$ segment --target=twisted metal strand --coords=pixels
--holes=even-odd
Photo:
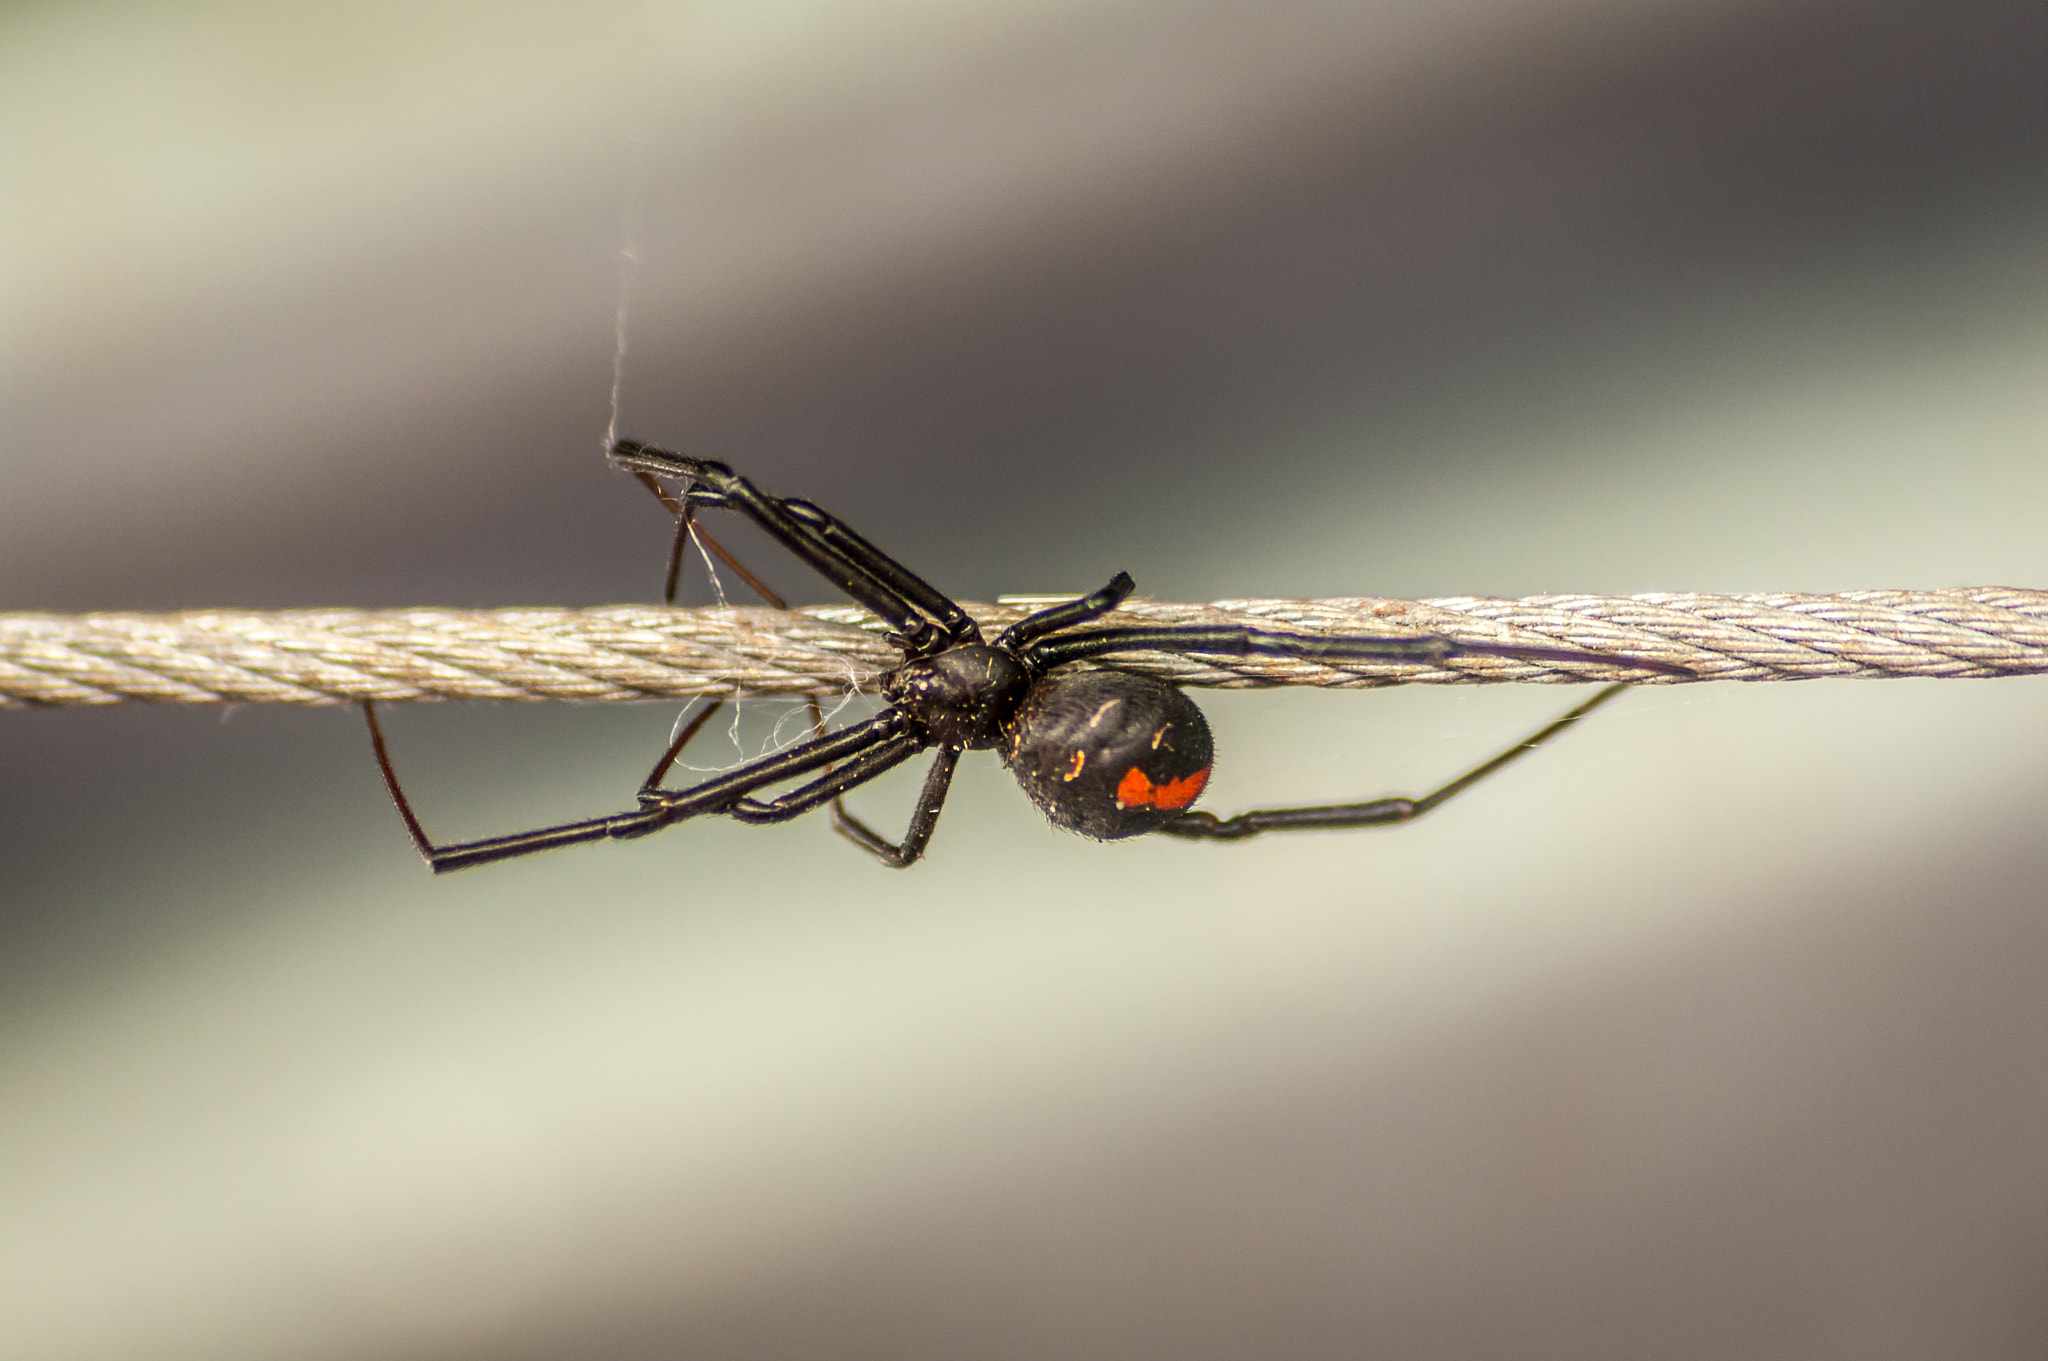
[[[197,611],[171,614],[0,614],[0,707],[130,702],[325,704],[458,699],[615,701],[709,696],[837,694],[866,687],[901,657],[861,610],[614,606],[594,609]],[[1802,594],[1474,597],[1405,601],[1361,597],[1308,601],[1236,600],[1200,605],[1130,602],[1104,623],[1231,625],[1302,633],[1435,634],[1459,641],[1509,642],[1676,663],[1703,680],[1765,681],[1836,677],[1985,677],[2048,672],[2048,591],[1990,588]],[[1473,655],[1431,664],[1380,662],[1333,665],[1281,657],[1194,657],[1135,651],[1114,664],[1191,685],[1233,688],[1286,685],[1362,688],[1408,683],[1670,681],[1619,667],[1537,663]],[[985,630],[998,630],[1033,607],[967,605]]]

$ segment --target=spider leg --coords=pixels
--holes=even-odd
[[[981,642],[980,629],[958,604],[883,552],[849,526],[807,500],[787,498],[779,502],[784,511],[813,531],[876,579],[881,580],[931,619],[943,636],[943,641],[930,649],[934,652],[950,645]]]
[[[823,798],[870,777],[913,754],[917,744],[904,733],[901,716],[888,712],[848,729],[803,743],[680,791],[642,787],[638,810],[560,824],[511,835],[459,843],[435,844],[425,833],[397,781],[372,704],[364,705],[379,769],[417,850],[437,874],[560,847],[602,840],[636,838],[699,815],[725,812],[754,790],[802,776],[841,761],[848,763],[815,784],[834,784]],[[895,759],[879,764],[867,757],[871,749],[886,749]],[[684,735],[683,741],[709,716],[707,709]],[[656,773],[666,773],[667,757]]]
[[[642,789],[657,788],[684,748],[722,706],[723,700],[713,700],[693,718],[680,732],[643,782]],[[818,725],[815,735],[821,738],[825,735],[822,725]]]
[[[677,791],[644,784],[638,795],[642,809],[664,811],[682,819],[706,812],[730,812],[743,801],[753,809],[782,808],[799,793],[816,792],[817,796],[797,811],[806,811],[840,791],[874,777],[896,761],[878,766],[862,764],[874,748],[903,749],[903,760],[916,749],[916,741],[906,733],[907,721],[898,711],[887,710],[837,732],[818,736]],[[744,797],[764,788],[822,770],[827,771],[817,782],[767,804]],[[743,821],[773,821],[782,819],[740,816]],[[832,768],[842,760],[848,765],[836,770]]]
[[[1180,654],[1287,656],[1337,664],[1361,661],[1411,661],[1437,663],[1461,655],[1482,655],[1532,661],[1578,663],[1648,671],[1688,679],[1696,675],[1690,669],[1657,660],[1550,647],[1459,641],[1434,635],[1357,635],[1317,636],[1251,629],[1238,626],[1162,625],[1108,628],[1047,638],[1025,649],[1027,663],[1038,668],[1120,652],[1149,650]]]
[[[847,790],[867,782],[915,755],[922,745],[906,733],[866,748],[841,768],[826,764],[822,777],[770,801],[740,798],[721,811],[739,821],[757,825],[791,820],[829,801],[835,829],[893,867],[905,867],[921,857],[931,836],[961,752],[943,746],[928,773],[909,833],[901,844],[889,843],[846,809],[842,796]],[[643,787],[643,800],[651,793],[667,793],[654,788],[687,742],[718,707],[715,703],[697,716],[672,745]],[[808,701],[815,742],[827,737],[820,703],[814,698]]]
[[[657,449],[634,441],[618,441],[611,450],[613,464],[635,472],[689,480],[693,485],[678,499],[689,506],[724,508],[744,514],[835,586],[890,625],[896,637],[912,656],[929,656],[959,642],[979,641],[979,631],[958,605],[830,515],[806,501],[769,497],[725,464]]]
[[[1091,594],[1032,614],[1008,627],[996,639],[994,646],[1014,651],[1051,632],[1081,624],[1114,610],[1136,587],[1128,573],[1120,572],[1104,588]]]
[[[707,552],[735,573],[768,605],[777,609],[788,609],[788,602],[758,578],[713,536],[695,523],[695,507],[676,497],[648,472],[636,471],[635,476],[676,518],[676,530],[668,560],[663,600],[672,604],[676,597],[684,554],[688,542],[694,536]]]
[[[402,789],[389,758],[373,701],[362,704],[372,741],[374,755],[389,794],[421,858],[437,873],[593,840],[641,835],[662,826],[646,810],[548,827],[513,835],[472,842],[437,845],[427,836]]]
[[[693,533],[706,550],[743,579],[748,586],[772,608],[788,609],[788,602],[759,579],[707,531],[694,524],[695,507],[676,498],[650,473],[636,470],[635,476],[676,517],[677,527],[668,564],[664,599],[671,604],[675,598],[682,559],[688,541]],[[713,700],[680,733],[643,783],[643,788],[657,788],[682,751],[723,703]],[[806,701],[814,738],[822,739],[828,734],[819,698],[812,696]],[[835,797],[832,802],[834,827],[854,820],[841,799]]]
[[[830,799],[832,828],[892,867],[904,868],[921,858],[931,836],[961,752],[942,746],[929,771],[908,833],[902,843],[890,843],[847,808],[842,795],[851,784],[836,786]],[[807,702],[815,736],[825,736],[825,721],[818,700],[814,697]],[[743,817],[755,810],[749,801],[745,812],[734,815]],[[804,804],[799,812],[815,807],[815,801]],[[873,776],[864,774],[862,781]],[[763,821],[780,819],[756,818]]]
[[[959,749],[942,746],[929,769],[906,835],[900,843],[891,843],[858,818],[847,812],[839,800],[834,801],[834,829],[890,867],[905,868],[922,857],[933,833],[961,754]]]
[[[721,810],[735,819],[753,825],[789,821],[827,803],[837,803],[843,793],[873,779],[916,755],[926,744],[911,734],[904,733],[875,745],[806,784],[768,801],[742,797]]]
[[[688,540],[693,533],[706,550],[742,578],[751,589],[773,608],[788,609],[787,601],[761,581],[708,532],[695,524],[695,506],[678,499],[649,472],[635,471],[636,478],[675,516],[677,526],[667,568],[664,600],[674,602],[682,560]],[[684,748],[721,706],[716,700],[689,721],[643,783],[643,788],[657,788]],[[865,846],[880,846],[899,856],[902,848],[891,847],[847,810],[842,797],[834,796],[831,801],[833,827]],[[819,699],[813,695],[806,701],[814,738],[823,739],[828,732]],[[913,853],[903,864],[917,858]]]
[[[1396,796],[1355,803],[1254,810],[1225,818],[1200,810],[1182,812],[1178,818],[1154,829],[1159,833],[1186,839],[1231,841],[1245,839],[1267,831],[1347,829],[1403,823],[1418,818],[1558,735],[1597,708],[1631,687],[1626,682],[1607,686],[1544,727],[1429,794],[1419,798]]]

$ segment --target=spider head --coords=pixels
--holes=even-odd
[[[1211,733],[1201,711],[1177,687],[1158,679],[1110,669],[1083,669],[1051,673],[1032,686],[1002,729],[1002,756],[1024,789],[1055,825],[1099,840],[1120,839],[1154,830],[1193,804],[1205,785],[1214,761]]]

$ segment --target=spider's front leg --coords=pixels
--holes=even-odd
[[[701,815],[728,813],[744,821],[781,821],[836,798],[838,794],[913,756],[922,744],[905,731],[901,715],[885,713],[836,733],[825,734],[678,791],[642,786],[637,810],[475,841],[437,844],[428,838],[396,779],[372,703],[364,706],[377,761],[391,797],[419,853],[437,874],[570,845],[640,837]],[[749,797],[761,789],[809,776],[823,769],[825,774],[789,794],[763,804]],[[672,748],[651,778],[659,778],[681,746],[711,714],[707,708]]]
[[[629,839],[650,833],[681,819],[665,810],[643,807],[636,811],[560,824],[515,834],[466,842],[437,844],[428,837],[402,789],[392,766],[373,702],[367,701],[362,705],[372,742],[374,755],[389,794],[418,853],[436,874],[514,858],[560,847],[610,839]]]
[[[691,484],[679,499],[683,516],[699,508],[720,508],[742,513],[848,596],[888,623],[910,656],[926,656],[958,643],[980,641],[978,628],[959,606],[836,518],[806,500],[769,497],[726,464],[658,449],[636,441],[620,440],[609,451],[613,464],[635,473],[684,480]]]
[[[1243,840],[1267,831],[1349,829],[1405,823],[1419,817],[1557,736],[1588,714],[1631,687],[1625,682],[1609,685],[1533,734],[1420,799],[1398,796],[1353,803],[1252,810],[1225,819],[1207,811],[1191,810],[1155,829],[1158,833],[1188,839],[1227,841]]]

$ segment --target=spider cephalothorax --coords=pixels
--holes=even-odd
[[[915,732],[931,742],[974,751],[997,746],[1002,728],[1008,724],[1031,687],[1033,678],[1023,663],[1006,650],[976,641],[951,647],[931,657],[910,660],[881,678],[881,692],[906,713]]]
[[[373,710],[368,717],[381,770],[418,849],[437,872],[587,841],[636,838],[700,815],[724,815],[745,822],[781,822],[829,803],[837,830],[886,863],[904,867],[922,856],[961,756],[966,750],[997,750],[1025,791],[1056,826],[1101,840],[1155,831],[1189,839],[1238,840],[1266,831],[1371,826],[1410,820],[1539,744],[1626,687],[1613,684],[1519,744],[1428,796],[1248,812],[1227,819],[1192,809],[1213,769],[1212,739],[1205,719],[1183,690],[1163,680],[1097,663],[1115,653],[1300,656],[1328,664],[1393,660],[1437,661],[1470,654],[1691,674],[1665,663],[1538,646],[1459,642],[1431,635],[1305,635],[1237,627],[1100,624],[1135,588],[1121,571],[1099,591],[1031,613],[989,641],[962,608],[813,503],[767,496],[725,464],[620,441],[611,449],[611,462],[640,476],[677,516],[678,532],[670,562],[670,597],[684,539],[701,509],[727,509],[743,515],[885,623],[905,659],[880,681],[886,707],[868,719],[831,733],[813,703],[813,738],[677,791],[661,784],[679,752],[717,705],[699,711],[642,785],[635,810],[488,840],[436,846],[423,833],[392,773]],[[891,843],[844,810],[841,795],[926,750],[936,752],[904,840]],[[774,605],[783,602],[739,569]],[[707,535],[707,547],[738,568]]]

